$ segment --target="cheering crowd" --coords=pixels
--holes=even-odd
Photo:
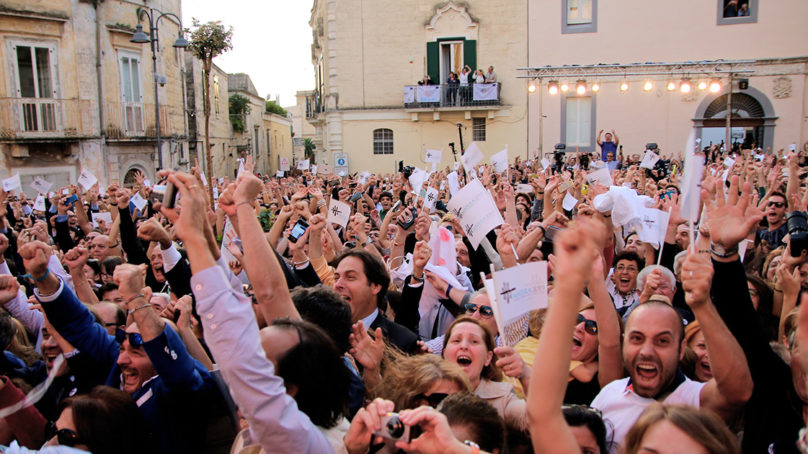
[[[188,173],[161,170],[154,185],[139,174],[133,187],[69,186],[31,200],[20,190],[1,193],[0,334],[0,442],[4,452],[121,453],[326,453],[410,452],[429,453],[785,453],[808,452],[805,425],[808,395],[808,312],[800,302],[808,286],[807,153],[769,153],[753,149],[726,153],[716,145],[697,152],[707,160],[699,177],[697,160],[660,156],[650,167],[641,154],[624,161],[613,130],[602,156],[568,153],[555,159],[512,160],[504,171],[486,163],[384,174],[333,175],[298,169],[271,177],[254,174],[249,157],[235,181],[214,177],[207,181],[197,165]],[[547,262],[546,297],[535,294],[536,307],[505,334],[500,298],[486,282],[491,273],[512,268],[525,273],[534,262]],[[482,185],[503,221],[482,233],[462,209],[450,209],[453,197],[471,185]],[[655,238],[641,214],[648,210],[666,214]]]

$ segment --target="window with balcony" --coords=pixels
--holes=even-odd
[[[592,97],[567,97],[562,102],[562,132],[561,136],[568,149],[571,147],[579,147],[579,151],[592,151],[595,149],[594,112],[594,102]]]
[[[26,42],[20,41],[11,43],[16,99],[16,110],[18,117],[18,130],[22,132],[56,132],[61,128],[59,122],[60,106],[57,99],[56,78],[57,71],[56,60],[56,45],[37,42]]]
[[[378,154],[382,155],[387,154],[393,154],[393,132],[391,129],[381,128],[373,131],[373,154]]]
[[[486,118],[473,118],[472,133],[472,137],[473,141],[486,141]]]
[[[597,0],[562,0],[562,34],[579,33],[589,33],[597,31]]]
[[[140,57],[132,53],[119,52],[119,65],[121,88],[121,99],[124,131],[128,135],[141,135],[145,134],[143,114],[143,98],[141,78],[141,62]]]

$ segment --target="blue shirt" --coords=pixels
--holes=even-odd
[[[604,141],[601,145],[601,158],[603,161],[607,161],[607,154],[610,152],[614,153],[616,159],[617,155],[617,148],[616,144],[612,141]]]

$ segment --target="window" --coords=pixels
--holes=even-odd
[[[562,13],[562,34],[577,33],[589,33],[597,31],[597,0],[562,0],[563,4]]]
[[[757,23],[757,6],[758,0],[717,0],[717,25],[725,25],[751,23]]]
[[[390,129],[377,129],[373,131],[373,154],[393,154],[393,131]]]
[[[121,97],[123,117],[123,127],[126,133],[130,135],[142,135],[144,132],[143,109],[142,100],[143,102],[141,79],[141,62],[139,57],[135,55],[121,52],[119,55],[119,68],[121,80]]]
[[[55,76],[56,72],[55,46],[38,42],[12,42],[12,50],[14,70],[16,98],[21,98],[19,102],[19,112],[20,130],[27,132],[43,132],[54,131],[58,130],[57,119],[58,109]]]
[[[486,118],[473,118],[472,135],[472,141],[486,141]]]
[[[220,109],[219,105],[220,99],[219,80],[218,75],[213,75],[213,82],[214,102],[216,118],[218,118]]]
[[[562,136],[567,147],[579,147],[581,151],[590,151],[594,150],[594,117],[593,100],[591,97],[566,97],[562,104],[562,117],[564,121],[562,125]]]

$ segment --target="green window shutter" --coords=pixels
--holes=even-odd
[[[464,52],[464,64],[467,65],[474,70],[478,69],[476,65],[476,40],[465,40],[463,54]]]
[[[427,73],[430,77],[433,82],[437,84],[440,83],[440,73],[439,50],[439,46],[438,42],[427,42]]]

